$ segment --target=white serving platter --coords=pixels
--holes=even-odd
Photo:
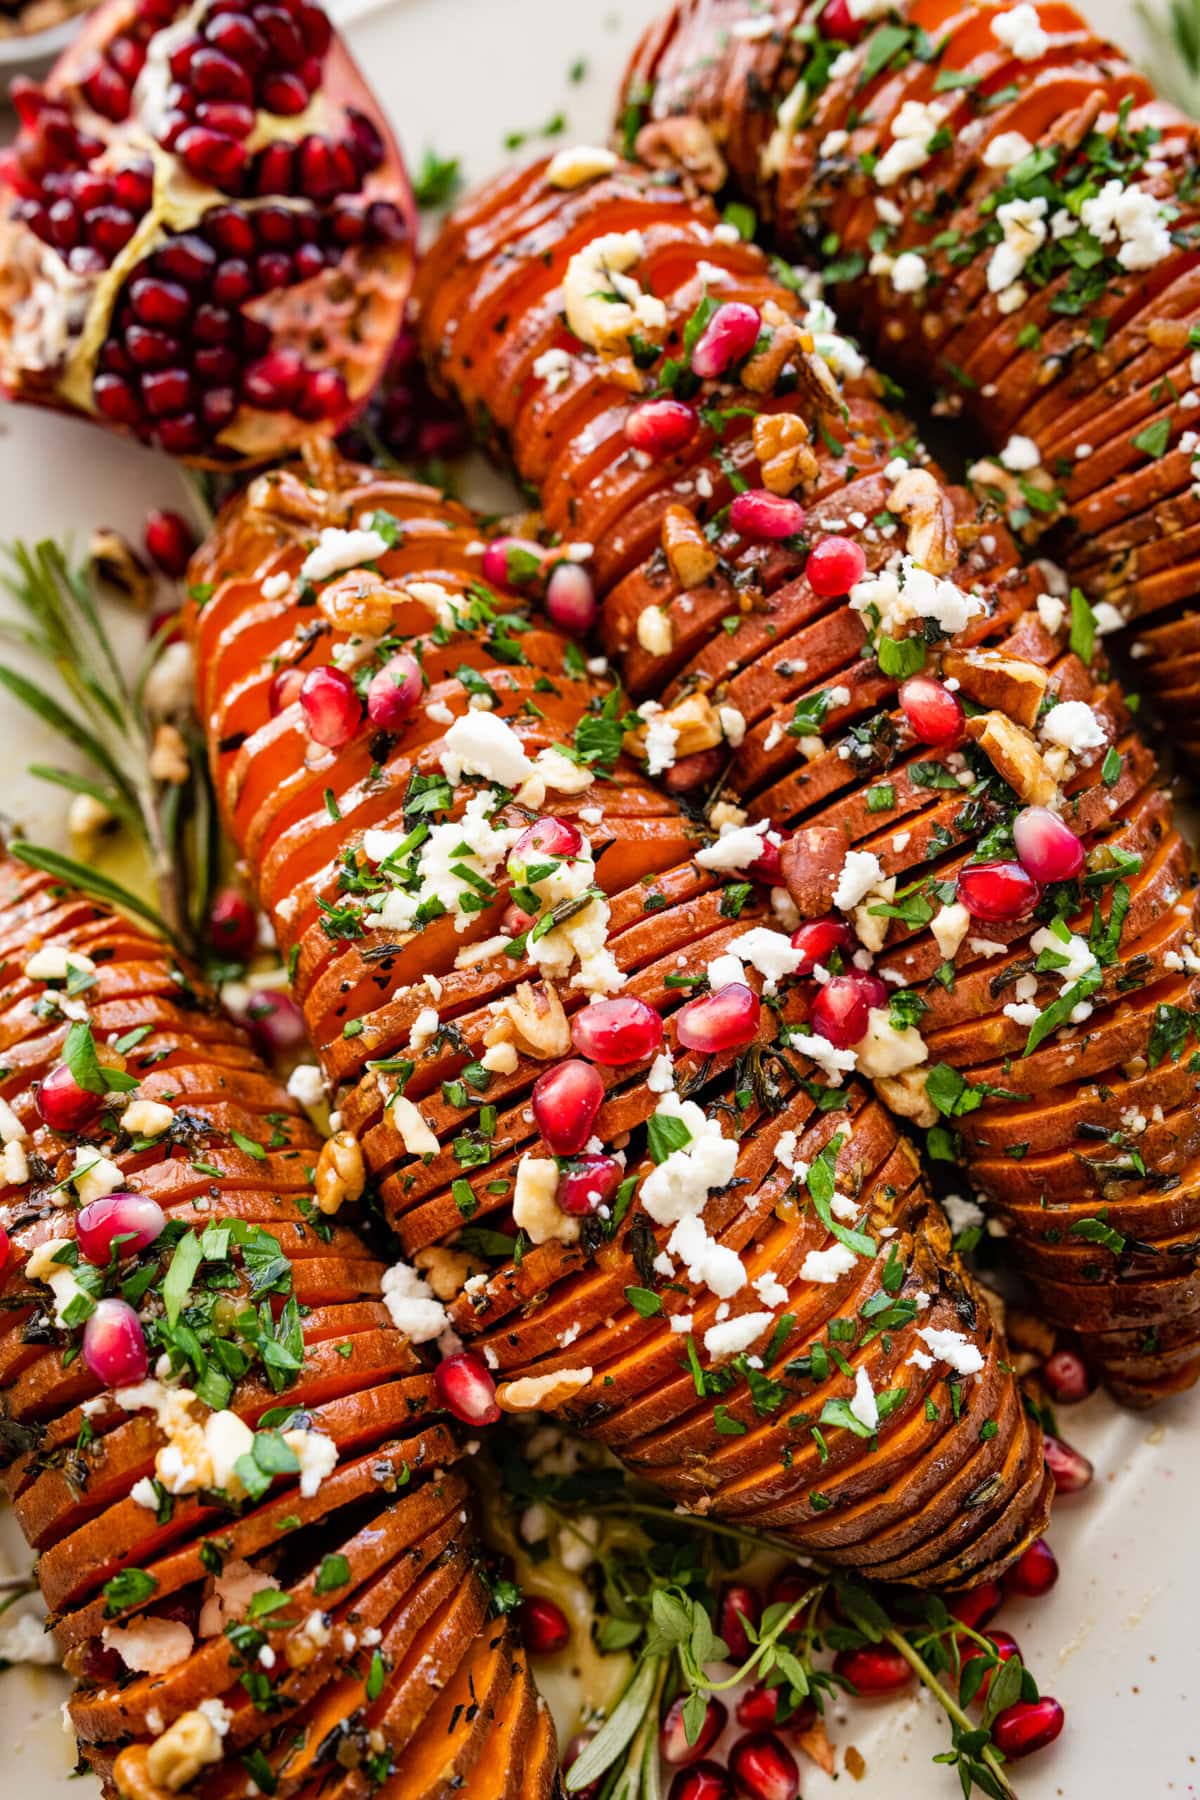
[[[1024,1800],[1200,1800],[1199,1649],[1190,1538],[1200,1484],[1200,1396],[1184,1397],[1147,1417],[1123,1413],[1101,1395],[1062,1412],[1061,1427],[1096,1463],[1097,1479],[1088,1493],[1058,1505],[1049,1538],[1062,1564],[1062,1578],[1048,1600],[1008,1605],[999,1621],[1016,1636],[1037,1678],[1067,1709],[1067,1728],[1057,1747],[1011,1770]],[[491,174],[505,159],[504,138],[515,130],[535,132],[562,110],[570,123],[565,141],[602,141],[624,63],[639,31],[661,8],[657,0],[409,0],[342,0],[333,7],[416,168],[427,147],[460,158],[469,182]],[[0,415],[0,540],[53,534],[82,548],[95,525],[110,524],[137,538],[148,506],[189,504],[188,483],[160,458],[71,421],[7,406]],[[960,1791],[954,1774],[928,1761],[946,1742],[941,1715],[924,1698],[848,1708],[830,1727],[840,1752],[855,1745],[867,1768],[857,1783],[839,1766],[836,1783],[809,1766],[802,1772],[805,1800],[853,1793],[865,1800],[952,1800]],[[69,1684],[55,1670],[18,1668],[0,1676],[0,1741],[5,1745],[4,1800],[91,1800],[98,1790],[91,1778],[69,1781],[74,1749],[58,1717]],[[0,820],[50,842],[62,835],[56,795],[26,777],[29,760],[62,758],[44,731],[0,697]],[[1096,22],[1135,47],[1140,27],[1132,11],[1113,0],[1084,0]],[[0,1576],[25,1564],[10,1518],[0,1518]],[[481,499],[495,505],[495,483]]]

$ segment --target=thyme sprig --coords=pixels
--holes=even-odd
[[[79,859],[20,840],[8,846],[19,859],[151,923],[181,948],[195,948],[209,907],[216,874],[217,823],[199,739],[186,719],[180,724],[189,750],[190,778],[185,784],[156,780],[149,771],[157,724],[147,708],[147,683],[169,635],[160,631],[129,674],[113,643],[87,576],[71,567],[61,547],[48,540],[31,546],[18,542],[6,547],[10,569],[3,579],[22,616],[0,622],[0,635],[33,654],[53,677],[50,683],[0,664],[0,685],[87,760],[86,773],[34,763],[29,772],[54,786],[96,800],[145,847],[156,894],[156,906]]]

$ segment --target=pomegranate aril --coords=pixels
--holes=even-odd
[[[721,1735],[727,1721],[727,1710],[723,1703],[712,1694],[705,1697],[704,1716],[694,1742],[689,1743],[684,1720],[685,1699],[682,1695],[672,1703],[660,1725],[659,1734],[659,1749],[663,1760],[671,1767],[684,1767],[703,1758]]]
[[[496,1422],[500,1416],[500,1409],[495,1397],[495,1382],[482,1357],[474,1352],[461,1352],[442,1360],[434,1370],[435,1385],[440,1401],[455,1418],[468,1425],[483,1425]]]
[[[298,75],[289,71],[281,71],[268,75],[262,82],[260,92],[260,102],[265,110],[279,116],[293,116],[305,110],[308,103],[309,89]]]
[[[1013,1658],[1020,1656],[1019,1646],[1011,1634],[1003,1630],[995,1630],[984,1634],[993,1648],[999,1663],[985,1667],[972,1696],[975,1702],[982,1704],[986,1699],[998,1667]],[[961,1659],[963,1668],[987,1655],[980,1645],[970,1643],[962,1648]]]
[[[541,574],[544,558],[541,546],[535,542],[515,537],[500,537],[488,543],[483,551],[482,572],[484,580],[495,585],[521,587],[536,579]]]
[[[179,579],[186,571],[187,565],[196,546],[195,536],[186,521],[176,512],[165,510],[154,510],[147,517],[144,534],[145,549],[152,560],[168,576]]]
[[[825,918],[805,923],[793,933],[790,941],[793,948],[803,953],[803,960],[794,972],[799,976],[808,976],[818,964],[827,969],[834,954],[840,955],[844,963],[849,962],[858,946],[858,942],[850,927],[840,920]]]
[[[615,1157],[595,1153],[575,1156],[560,1176],[555,1199],[561,1211],[572,1216],[591,1217],[614,1200],[625,1175],[625,1168]]]
[[[330,666],[323,666],[312,670],[305,676],[299,696],[307,730],[313,741],[327,748],[337,749],[349,742],[358,731],[361,720],[361,705],[353,681],[344,671]]]
[[[239,258],[229,258],[220,264],[214,276],[211,289],[214,301],[223,306],[236,306],[249,297],[254,290],[254,280],[248,263]]]
[[[192,55],[186,71],[187,84],[201,97],[238,102],[253,106],[254,90],[252,80],[239,62],[211,44],[202,44]]]
[[[11,1255],[12,1248],[10,1235],[4,1226],[0,1224],[0,1273],[4,1270],[7,1265]]]
[[[864,29],[864,24],[851,9],[850,0],[828,0],[819,17],[819,26],[823,36],[850,43],[856,41]]]
[[[1042,1366],[1040,1373],[1043,1383],[1057,1404],[1072,1404],[1080,1402],[1091,1393],[1093,1385],[1091,1374],[1082,1356],[1075,1349],[1065,1348],[1053,1353]]]
[[[155,1201],[145,1196],[129,1192],[118,1192],[92,1202],[81,1208],[76,1218],[76,1236],[80,1251],[86,1260],[98,1266],[107,1266],[115,1246],[118,1259],[133,1255],[156,1241],[165,1227],[166,1215]]]
[[[545,594],[545,609],[552,621],[569,634],[582,636],[590,631],[595,621],[598,609],[594,585],[588,571],[577,563],[565,561],[555,564],[548,579]],[[457,421],[447,421],[451,430],[458,431]]]
[[[291,192],[293,185],[293,151],[291,145],[281,141],[269,144],[260,154],[255,164],[254,177],[255,191],[260,194],[281,193]]]
[[[823,597],[837,597],[848,594],[853,586],[861,580],[866,570],[866,556],[860,545],[845,536],[832,535],[820,540],[809,553],[804,572],[813,592]]]
[[[1028,1598],[1038,1598],[1048,1593],[1058,1580],[1059,1570],[1057,1560],[1052,1550],[1043,1538],[1038,1538],[1031,1543],[1006,1573],[1006,1585],[1012,1593]]]
[[[997,1716],[991,1727],[993,1740],[997,1748],[1009,1759],[1016,1760],[1046,1747],[1057,1739],[1063,1729],[1065,1714],[1061,1705],[1054,1697],[1043,1696],[1034,1701],[1018,1701]]]
[[[303,61],[306,51],[304,39],[296,23],[284,8],[271,6],[260,6],[255,8],[255,22],[269,42],[275,58],[286,65],[293,66]]]
[[[286,407],[293,400],[304,382],[305,372],[302,358],[297,350],[280,346],[246,368],[243,380],[243,391],[247,400],[254,405],[269,409]]]
[[[1084,845],[1078,836],[1054,813],[1042,806],[1030,806],[1018,813],[1013,823],[1013,835],[1018,857],[1022,865],[1037,882],[1046,883],[1072,879],[1081,872],[1085,859]]]
[[[104,416],[116,424],[131,425],[137,422],[142,415],[140,403],[132,387],[126,378],[118,374],[102,373],[95,378],[92,392],[97,407]]]
[[[191,36],[171,50],[168,59],[168,68],[175,82],[186,84],[193,59],[203,46],[202,40],[197,36]]]
[[[603,1080],[591,1063],[573,1057],[542,1072],[532,1086],[531,1105],[535,1122],[546,1144],[556,1156],[573,1156],[582,1150],[592,1133],[595,1120],[604,1101],[605,1089]]]
[[[134,234],[138,223],[132,214],[124,208],[113,205],[102,205],[85,212],[83,219],[83,227],[89,243],[110,259],[116,256]]]
[[[244,958],[253,950],[257,941],[257,919],[254,909],[244,896],[234,890],[226,889],[216,896],[210,909],[208,921],[208,937],[212,948],[222,954],[237,958]]]
[[[933,746],[948,747],[960,743],[965,726],[965,714],[962,704],[954,692],[932,676],[915,674],[901,685],[898,696],[902,710],[913,734],[920,743]]]
[[[142,1382],[148,1372],[149,1358],[144,1334],[136,1313],[124,1300],[108,1297],[98,1301],[84,1326],[82,1340],[82,1358],[91,1373],[107,1387],[117,1388]]]
[[[66,1133],[82,1130],[100,1113],[104,1103],[103,1095],[92,1093],[79,1086],[67,1063],[60,1063],[47,1075],[40,1088],[37,1098],[38,1111],[45,1124],[53,1130]]]
[[[273,678],[268,695],[268,704],[271,715],[276,716],[288,707],[298,701],[305,677],[304,671],[295,667],[281,669]]]
[[[562,859],[577,857],[583,849],[582,833],[569,821],[549,815],[540,818],[523,832],[509,852],[506,865],[508,874],[518,882],[527,879],[529,872],[546,863],[547,859]]]
[[[252,19],[238,12],[223,12],[210,19],[204,27],[204,35],[208,42],[242,64],[255,68],[267,59],[268,52],[267,41]]]
[[[367,233],[376,240],[386,242],[404,242],[410,234],[407,220],[397,207],[390,202],[376,200],[369,204],[366,216]]]
[[[347,405],[349,394],[345,378],[340,372],[330,369],[307,371],[301,393],[295,404],[295,409],[303,418],[316,420],[334,416]]]
[[[663,398],[645,401],[634,407],[626,419],[624,428],[626,439],[636,450],[653,457],[666,457],[676,452],[689,442],[696,433],[700,417],[691,405],[677,400]]]
[[[268,1056],[286,1055],[298,1049],[306,1040],[306,1029],[302,1013],[290,996],[269,990],[262,990],[253,995],[246,1009],[246,1020],[253,1035]]]
[[[235,334],[235,315],[226,308],[205,303],[198,307],[193,320],[193,335],[198,342],[207,345],[225,345]]]
[[[673,1779],[668,1800],[733,1800],[734,1791],[730,1778],[718,1764],[710,1761],[703,1761],[681,1770]]]
[[[751,1645],[746,1629],[746,1622],[757,1630],[761,1617],[761,1602],[755,1590],[746,1583],[729,1583],[720,1590],[714,1617],[714,1624],[717,1634],[726,1643],[729,1661],[742,1663],[750,1655]]]
[[[78,241],[80,222],[74,202],[64,198],[57,201],[49,209],[47,215],[52,242],[60,249],[69,249]]]
[[[912,1681],[913,1671],[905,1658],[896,1650],[884,1644],[837,1652],[834,1661],[834,1670],[850,1681],[859,1693],[865,1695],[881,1695],[895,1692]]]
[[[570,1625],[565,1613],[553,1600],[540,1596],[528,1595],[522,1601],[518,1611],[518,1617],[524,1642],[528,1650],[534,1655],[553,1655],[563,1651],[570,1639]]]
[[[255,115],[253,108],[242,103],[231,101],[205,101],[197,106],[194,116],[196,123],[234,139],[243,139],[249,136],[254,127]]]
[[[770,1580],[767,1590],[767,1605],[781,1604],[789,1606],[809,1592],[812,1586],[811,1572],[798,1567],[783,1569]]]
[[[151,276],[134,279],[129,288],[129,300],[136,318],[143,324],[169,330],[176,330],[185,324],[191,311],[192,301],[187,289],[178,283]]]
[[[761,838],[762,850],[746,867],[746,873],[759,882],[769,886],[781,885],[783,880],[781,860],[782,834],[777,831],[763,834]]]
[[[190,403],[192,392],[191,376],[187,370],[181,369],[152,370],[141,378],[142,399],[147,411],[157,419],[184,412]]]
[[[347,107],[347,123],[351,136],[354,153],[361,168],[365,171],[372,171],[383,161],[385,153],[383,141],[375,123],[359,110]],[[315,44],[309,47],[315,49]]]
[[[1093,1478],[1094,1471],[1092,1463],[1081,1453],[1057,1437],[1047,1433],[1044,1438],[1044,1451],[1046,1463],[1055,1481],[1056,1493],[1063,1495],[1079,1492],[1089,1486]]]
[[[659,1049],[664,1038],[661,1016],[645,1002],[629,995],[612,999],[591,1002],[573,1016],[571,1028],[573,1046],[583,1057],[604,1067],[625,1067],[647,1059]]]
[[[714,379],[726,373],[731,367],[749,354],[757,341],[761,327],[761,318],[757,309],[743,302],[728,302],[717,307],[694,346],[690,361],[691,371],[701,379]]]
[[[153,168],[148,162],[138,161],[115,171],[113,178],[113,194],[116,201],[139,216],[150,204],[153,196]]]
[[[259,294],[291,285],[294,275],[294,265],[291,256],[285,251],[277,250],[261,254],[254,260],[254,283]]]
[[[681,1007],[675,1018],[676,1034],[680,1045],[707,1055],[715,1054],[750,1043],[757,1035],[761,1011],[760,998],[748,987],[740,983],[731,983],[717,992],[697,997]]]
[[[772,1732],[757,1732],[737,1741],[729,1752],[729,1768],[738,1789],[749,1800],[799,1800],[799,1771],[794,1757],[778,1737]]]
[[[227,189],[239,184],[246,162],[246,152],[241,142],[205,126],[190,125],[179,133],[173,147],[196,179]]]
[[[82,90],[92,108],[110,121],[119,122],[128,117],[131,101],[131,92],[129,82],[108,63],[97,59],[95,64],[81,80]]]
[[[394,656],[372,677],[367,690],[367,711],[370,722],[381,729],[393,731],[401,727],[420,699],[423,691],[423,679],[420,666],[410,653],[400,652]]]
[[[771,541],[781,540],[798,534],[803,527],[805,514],[799,503],[785,496],[777,495],[765,489],[752,489],[736,494],[730,506],[729,521],[734,530],[749,538]]]
[[[140,369],[165,368],[177,362],[182,352],[181,342],[178,338],[158,329],[134,324],[127,329],[124,339],[124,349],[133,365]]]
[[[28,76],[18,75],[11,81],[7,98],[15,111],[22,126],[33,127],[49,101],[42,87]]]
[[[988,1623],[999,1610],[1005,1596],[999,1581],[991,1580],[982,1583],[960,1594],[954,1595],[947,1602],[949,1612],[956,1620],[972,1629],[979,1629]]]
[[[210,210],[203,222],[203,230],[209,241],[220,251],[227,255],[245,257],[253,253],[256,246],[256,227],[248,215],[233,207],[223,206]]]
[[[849,1049],[863,1038],[868,1028],[870,1007],[876,1003],[872,997],[873,991],[858,974],[832,976],[819,990],[812,1003],[809,1023],[813,1033],[824,1038],[838,1049]]]
[[[805,1731],[816,1719],[816,1703],[807,1698],[796,1708],[782,1718],[778,1717],[780,1701],[787,1689],[759,1683],[742,1694],[737,1702],[735,1713],[736,1721],[744,1730],[753,1731],[784,1728],[796,1732]]]
[[[973,918],[990,922],[1012,923],[1028,917],[1033,913],[1041,897],[1041,887],[1017,861],[996,860],[967,866],[957,876],[957,896]]]
[[[219,432],[233,419],[237,410],[237,395],[231,387],[205,388],[201,398],[201,410],[206,425],[212,434]]]
[[[132,85],[145,63],[147,53],[146,46],[133,36],[117,36],[107,47],[108,60],[126,82]]]
[[[193,411],[174,416],[163,418],[158,421],[156,429],[160,445],[172,455],[189,455],[199,450],[204,442],[204,434],[197,416]]]

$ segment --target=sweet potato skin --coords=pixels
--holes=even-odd
[[[155,1739],[203,1700],[223,1700],[231,1715],[219,1762],[207,1764],[187,1791],[197,1795],[249,1794],[246,1757],[265,1758],[282,1795],[304,1792],[314,1772],[292,1758],[291,1745],[321,1722],[380,1731],[393,1794],[417,1800],[436,1789],[405,1773],[411,1740],[436,1692],[401,1628],[406,1609],[443,1610],[444,1679],[461,1683],[503,1669],[496,1718],[525,1742],[536,1706],[528,1670],[503,1620],[477,1635],[489,1609],[453,1437],[440,1416],[431,1373],[378,1299],[385,1267],[342,1221],[322,1225],[311,1203],[311,1176],[321,1143],[305,1115],[237,1028],[167,948],[137,927],[3,855],[0,863],[0,1031],[5,1043],[4,1095],[20,1128],[29,1179],[0,1188],[0,1213],[14,1246],[0,1278],[5,1304],[0,1340],[0,1405],[5,1425],[5,1488],[32,1547],[57,1640],[80,1684],[69,1708],[82,1753],[112,1795],[156,1793],[145,1763]],[[68,1027],[60,984],[24,972],[35,951],[83,953],[95,965],[81,1001],[97,1045],[123,1040],[139,1097],[175,1105],[178,1126],[149,1146],[103,1126],[86,1139],[117,1161],[123,1184],[159,1201],[175,1234],[232,1222],[268,1233],[284,1262],[287,1290],[303,1308],[301,1363],[282,1398],[337,1445],[337,1464],[311,1495],[281,1476],[257,1502],[231,1512],[209,1493],[158,1494],[157,1511],[134,1495],[166,1441],[149,1412],[123,1412],[78,1356],[78,1332],[54,1327],[44,1287],[23,1272],[39,1244],[75,1233],[69,1187],[49,1187],[73,1162],[73,1142],[40,1122],[35,1097],[40,1082],[60,1059]],[[262,1640],[274,1653],[270,1708],[257,1708],[240,1678],[247,1664],[212,1612],[223,1575],[283,1593]],[[192,1647],[160,1673],[127,1674],[104,1628],[138,1629],[153,1618],[186,1626]],[[552,1745],[529,1772],[498,1788],[481,1743],[468,1737],[452,1750],[462,1793],[549,1796],[554,1782]],[[269,1382],[248,1372],[234,1387],[230,1407],[252,1427],[281,1397]],[[388,1675],[366,1725],[363,1685],[377,1643],[384,1646]],[[105,1584],[132,1570],[146,1577],[129,1604],[115,1602]],[[337,1672],[346,1671],[337,1711],[325,1697]],[[245,1295],[246,1271],[234,1256],[229,1285]],[[344,1558],[345,1578],[321,1575]]]

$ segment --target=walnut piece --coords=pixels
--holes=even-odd
[[[667,508],[663,516],[661,531],[661,544],[673,577],[679,586],[685,590],[693,589],[708,580],[718,565],[719,558],[693,513],[682,505],[674,504]]]
[[[178,786],[185,784],[190,777],[190,765],[186,743],[178,729],[170,723],[162,723],[157,728],[148,760],[149,773],[154,780]]]
[[[376,577],[363,570],[353,570],[322,587],[317,602],[318,609],[335,629],[355,636],[377,638],[384,636],[392,625],[394,594]]]
[[[763,486],[773,493],[786,496],[816,480],[819,470],[817,458],[809,446],[809,431],[804,421],[794,413],[759,414],[753,422],[753,440]]]
[[[714,193],[725,185],[728,173],[726,161],[709,127],[700,119],[691,115],[678,116],[649,122],[639,130],[635,144],[636,160],[653,168],[678,170],[688,175],[703,189]]]
[[[958,566],[959,556],[953,508],[949,498],[933,475],[926,469],[910,468],[898,478],[888,498],[888,510],[896,514],[908,528],[906,546],[907,552],[919,566],[936,575],[945,576]]]
[[[967,735],[975,740],[1002,777],[1025,804],[1049,805],[1057,792],[1057,783],[1030,733],[1000,712],[992,711],[967,721]]]
[[[365,1186],[365,1166],[362,1151],[353,1134],[346,1129],[336,1133],[324,1143],[318,1158],[314,1178],[314,1191],[319,1210],[326,1215],[335,1215],[344,1202],[359,1200]]]
[[[999,651],[982,650],[950,651],[943,656],[942,671],[944,677],[956,679],[962,692],[982,706],[1000,711],[1020,725],[1031,728],[1035,725],[1048,684],[1047,672],[1037,663]]]
[[[528,982],[519,983],[513,994],[499,1000],[493,1009],[497,1026],[506,1021],[511,1027],[511,1036],[523,1052],[537,1060],[548,1061],[567,1055],[571,1047],[570,1029],[560,1000],[552,983],[547,981],[536,986]]]

